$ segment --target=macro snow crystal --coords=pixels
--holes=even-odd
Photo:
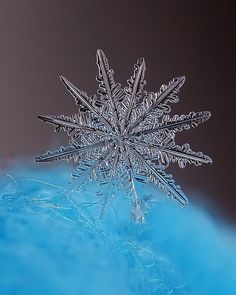
[[[171,198],[175,200],[182,206],[186,206],[189,202],[179,186],[175,184],[172,176],[164,171],[170,162],[175,162],[183,169],[187,163],[198,165],[212,163],[212,159],[201,152],[193,152],[188,144],[180,145],[175,144],[175,137],[176,133],[195,127],[209,119],[210,115],[209,111],[194,112],[184,115],[174,115],[172,118],[169,114],[171,110],[170,104],[179,102],[178,94],[185,81],[185,77],[181,76],[173,79],[167,85],[163,84],[158,92],[149,92],[144,89],[146,82],[144,77],[146,68],[144,58],[139,59],[134,66],[134,73],[128,81],[128,86],[122,89],[121,84],[115,82],[113,70],[109,68],[108,60],[102,50],[97,50],[97,63],[99,72],[97,78],[99,88],[96,95],[89,96],[77,88],[64,77],[59,77],[66,88],[75,99],[78,109],[77,114],[70,116],[61,115],[57,116],[39,116],[39,119],[54,125],[56,131],[65,131],[70,138],[69,145],[54,151],[49,151],[37,157],[35,162],[49,162],[63,160],[72,160],[78,165],[77,170],[72,176],[73,180],[73,189],[77,190],[89,182],[96,181],[99,185],[98,195],[102,196],[100,217],[102,217],[105,209],[118,190],[123,190],[131,201],[133,218],[138,222],[143,222],[146,212],[146,203],[137,193],[136,187],[138,182],[153,183],[167,194]]]

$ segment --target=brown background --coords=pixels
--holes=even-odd
[[[92,1],[42,1],[24,0],[18,1],[0,0],[0,152],[1,161],[10,157],[30,157],[62,142],[66,144],[66,139],[63,135],[53,134],[51,128],[37,120],[37,114],[69,114],[77,112],[73,99],[65,90],[58,78],[61,73],[90,94],[96,91],[95,75],[96,77],[95,53],[97,48],[103,49],[109,58],[111,67],[115,69],[116,79],[124,83],[133,71],[133,65],[138,57],[145,57],[147,68],[146,78],[148,83],[146,88],[151,91],[157,90],[162,83],[166,83],[175,76],[185,73],[187,80],[181,95],[181,102],[173,107],[173,113],[187,113],[192,110],[211,110],[212,119],[197,129],[182,133],[179,137],[178,143],[190,142],[193,149],[197,151],[201,150],[213,158],[215,165],[203,167],[189,167],[183,170],[173,167],[172,171],[177,180],[188,194],[192,194],[191,198],[207,200],[202,193],[194,194],[196,190],[202,192],[211,199],[211,205],[224,215],[236,220],[235,174],[234,147],[235,87],[233,67],[235,50],[234,45],[233,8],[228,1]]]

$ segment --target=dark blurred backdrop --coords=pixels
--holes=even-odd
[[[60,83],[58,76],[62,74],[91,95],[97,88],[95,77],[97,73],[95,61],[95,53],[97,48],[103,49],[110,60],[110,65],[115,71],[115,78],[123,83],[133,72],[133,65],[139,57],[145,57],[147,68],[146,77],[148,90],[155,91],[159,89],[160,85],[181,74],[186,75],[187,80],[180,96],[180,102],[173,107],[173,113],[187,113],[192,110],[210,110],[213,116],[207,123],[197,128],[182,133],[178,138],[178,143],[189,142],[194,150],[203,152],[211,156],[215,162],[212,166],[196,167],[190,166],[182,170],[173,165],[172,172],[187,194],[205,200],[202,192],[211,199],[212,206],[224,215],[236,221],[236,200],[234,188],[235,164],[234,156],[235,151],[234,140],[235,132],[233,120],[235,116],[234,102],[235,98],[234,65],[234,25],[233,18],[235,11],[229,1],[111,1],[80,1],[66,1],[0,0],[0,153],[1,161],[14,157],[31,157],[47,149],[67,142],[64,134],[53,134],[51,126],[36,119],[38,114],[71,114],[77,112],[73,99]],[[196,195],[196,190],[202,193]]]

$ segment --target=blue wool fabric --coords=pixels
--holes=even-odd
[[[236,240],[235,230],[225,225],[202,208],[191,205],[184,210],[150,185],[140,186],[140,194],[149,199],[151,204],[144,224],[136,224],[130,217],[130,204],[125,195],[121,195],[113,200],[106,209],[103,219],[99,221],[99,198],[95,193],[94,185],[90,185],[82,192],[66,195],[65,191],[69,172],[67,167],[57,167],[46,169],[21,168],[12,169],[1,174],[0,179],[0,295],[55,295],[143,295],[156,294],[160,295],[177,294],[210,295],[236,295],[236,254],[235,250]]]

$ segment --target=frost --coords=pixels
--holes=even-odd
[[[167,84],[163,84],[158,92],[149,92],[143,89],[146,83],[144,76],[146,68],[144,59],[139,59],[134,66],[134,73],[128,81],[128,86],[124,88],[114,80],[114,72],[110,68],[106,57],[102,50],[97,50],[97,56],[98,73],[97,80],[100,86],[96,95],[89,96],[77,88],[64,77],[60,77],[62,82],[74,98],[79,110],[75,115],[69,116],[62,115],[56,116],[38,116],[41,120],[53,124],[56,131],[65,131],[70,138],[69,145],[54,151],[49,151],[37,157],[35,162],[49,162],[63,160],[73,160],[77,166],[77,170],[72,176],[72,190],[78,191],[88,183],[95,181],[99,184],[97,195],[101,204],[100,217],[101,219],[107,206],[117,194],[118,191],[123,190],[126,196],[131,200],[132,208],[132,215],[135,221],[143,223],[147,209],[147,202],[137,194],[137,183],[153,183],[160,189],[166,192],[167,196],[175,200],[182,206],[186,206],[189,202],[179,186],[175,184],[172,176],[164,171],[170,162],[177,162],[180,168],[184,168],[188,163],[198,165],[212,163],[212,159],[201,152],[193,152],[188,143],[182,146],[176,145],[175,140],[176,133],[195,127],[209,119],[210,115],[209,111],[191,112],[186,115],[178,115],[170,116],[170,104],[179,102],[178,94],[185,81],[185,76],[175,78]]]

